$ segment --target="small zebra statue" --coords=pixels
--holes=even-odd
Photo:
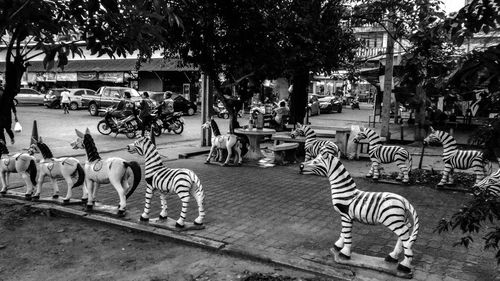
[[[473,186],[473,189],[477,189],[485,191],[487,191],[494,197],[500,197],[500,169],[486,177],[477,183]]]
[[[305,136],[306,139],[304,147],[305,151],[305,161],[309,161],[319,155],[322,149],[326,149],[331,152],[338,157],[340,157],[340,152],[338,146],[334,142],[326,140],[317,140],[315,131],[309,126],[298,123],[296,129],[290,133],[292,138],[296,138],[296,136]]]
[[[147,138],[141,137],[132,144],[127,145],[128,152],[132,154],[135,153],[145,157],[145,180],[147,184],[146,190],[144,211],[140,218],[141,221],[148,221],[152,197],[155,190],[160,191],[162,210],[159,217],[161,219],[167,219],[167,203],[166,196],[168,192],[176,192],[182,202],[182,207],[180,217],[176,222],[176,227],[183,228],[185,223],[186,214],[191,195],[197,201],[199,215],[194,222],[195,225],[202,225],[205,214],[203,204],[205,196],[202,185],[197,175],[192,171],[188,169],[175,169],[164,166],[155,145]]]
[[[304,174],[314,174],[328,177],[330,182],[331,188],[332,204],[341,217],[342,230],[339,239],[335,242],[334,247],[342,258],[350,259],[352,239],[351,233],[352,227],[354,221],[372,225],[379,224],[383,224],[392,231],[399,237],[394,249],[385,259],[386,261],[396,263],[401,252],[404,252],[404,259],[398,266],[398,270],[407,273],[411,271],[410,266],[413,257],[412,246],[416,240],[419,228],[419,219],[416,211],[407,199],[397,194],[386,192],[368,192],[357,189],[354,181],[339,159],[327,151],[323,150],[315,159],[305,162],[300,165],[300,172]],[[410,216],[414,224],[410,225],[408,220]]]
[[[353,140],[353,142],[358,143],[362,139],[369,139],[369,149],[368,153],[372,163],[369,171],[366,177],[373,177],[374,180],[378,180],[380,174],[379,167],[381,163],[391,163],[396,162],[400,171],[396,179],[397,181],[402,180],[403,183],[409,183],[409,173],[412,167],[412,158],[409,152],[405,148],[398,146],[390,146],[382,145],[382,141],[379,135],[369,128],[362,128]]]
[[[443,186],[446,184],[453,184],[453,180],[452,175],[455,169],[466,169],[473,168],[476,175],[476,184],[484,178],[485,174],[487,174],[486,169],[486,162],[481,151],[471,150],[460,150],[457,148],[457,144],[454,138],[448,133],[443,131],[435,130],[431,127],[431,133],[423,141],[424,145],[435,143],[439,143],[443,144],[443,161],[445,166],[443,172],[443,176],[437,186]]]

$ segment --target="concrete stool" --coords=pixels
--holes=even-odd
[[[296,150],[299,146],[299,144],[297,143],[284,143],[282,144],[276,145],[270,148],[271,152],[272,150],[274,154],[274,163],[280,165],[285,165],[290,162],[295,162],[296,160],[295,154]]]

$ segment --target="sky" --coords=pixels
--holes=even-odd
[[[457,11],[464,6],[465,2],[465,0],[442,0],[444,3],[444,10],[448,13],[455,12]]]

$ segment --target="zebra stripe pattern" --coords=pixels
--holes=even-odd
[[[486,177],[482,180],[475,184],[473,188],[488,192],[491,196],[496,197],[500,197],[500,169]]]
[[[443,186],[446,184],[453,184],[453,178],[451,176],[455,169],[466,169],[473,168],[476,175],[476,184],[483,179],[486,173],[485,160],[481,151],[471,150],[460,150],[457,148],[457,144],[454,138],[446,132],[437,130],[437,131],[431,128],[431,133],[423,140],[424,144],[433,143],[441,143],[443,146],[443,161],[445,166],[441,180],[438,184],[438,186]]]
[[[374,130],[367,128],[363,128],[356,136],[353,140],[356,143],[363,139],[369,139],[369,149],[368,153],[372,164],[366,177],[373,177],[374,181],[378,179],[380,175],[379,167],[381,163],[391,163],[396,162],[400,171],[396,180],[402,180],[403,183],[409,183],[409,175],[412,165],[412,158],[409,152],[405,148],[398,146],[390,146],[382,145],[382,141],[379,135]]]
[[[357,221],[368,225],[383,224],[396,234],[399,238],[393,251],[386,257],[386,261],[397,262],[400,254],[404,252],[404,260],[399,264],[398,269],[402,271],[409,272],[411,262],[413,257],[412,246],[416,240],[419,228],[419,220],[416,211],[407,199],[397,194],[386,192],[367,192],[357,189],[354,181],[339,159],[327,151],[323,151],[320,155],[314,159],[304,163],[300,166],[302,174],[315,174],[328,177],[330,182],[331,188],[332,204],[341,217],[342,230],[339,239],[335,242],[334,246],[344,258],[350,258],[352,239],[351,233],[353,222]],[[413,224],[410,224],[408,218],[411,216]]]
[[[202,185],[197,175],[192,171],[188,169],[174,169],[164,166],[155,145],[148,139],[148,138],[142,137],[132,144],[127,146],[129,152],[145,156],[145,178],[147,185],[145,197],[145,206],[143,214],[141,216],[141,220],[146,221],[149,219],[149,215],[152,197],[155,190],[160,191],[160,196],[162,208],[160,215],[160,219],[167,219],[167,203],[166,196],[168,192],[175,192],[179,197],[182,202],[181,214],[176,223],[176,227],[184,227],[187,210],[191,195],[196,200],[199,214],[194,223],[202,226],[205,213],[203,205],[204,199],[204,193]]]
[[[317,140],[315,131],[307,125],[297,124],[297,128],[291,133],[291,137],[294,138],[297,136],[305,136],[306,140],[305,141],[305,161],[309,161],[319,155],[322,149],[325,149],[340,158],[340,154],[338,146],[334,142],[326,140]]]

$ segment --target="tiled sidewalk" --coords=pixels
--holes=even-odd
[[[263,257],[271,256],[298,261],[303,260],[329,265],[342,275],[363,280],[391,280],[395,278],[374,271],[354,268],[347,269],[334,263],[329,251],[340,232],[340,218],[331,205],[329,183],[325,177],[299,175],[297,165],[262,168],[245,165],[241,167],[223,167],[213,164],[209,165],[203,164],[204,156],[194,158],[164,162],[170,167],[179,167],[192,169],[200,177],[206,193],[205,205],[207,214],[205,230],[187,232],[187,234],[224,242],[226,247]],[[493,251],[483,252],[480,236],[476,237],[475,242],[469,249],[451,246],[460,237],[459,233],[447,233],[439,235],[433,231],[440,218],[449,216],[465,202],[470,195],[436,190],[424,187],[375,184],[363,178],[355,178],[360,189],[372,191],[391,191],[405,196],[416,208],[420,219],[420,232],[414,247],[414,280],[493,280],[500,275],[495,263]],[[356,223],[353,230],[353,251],[364,254],[385,257],[395,245],[396,236],[383,226],[366,226]],[[142,211],[144,200],[144,182],[127,202],[130,219],[135,220]],[[104,185],[98,192],[97,198],[103,203],[115,206],[119,201],[114,189],[109,185]],[[170,195],[168,199],[169,207],[169,216],[177,219],[180,211],[180,201],[176,195]],[[346,168],[354,174],[364,174],[367,163],[345,161]],[[197,216],[195,200],[191,200],[187,219],[191,221]],[[153,198],[152,216],[158,215],[160,210],[159,195]],[[50,194],[50,185],[44,184],[44,193]],[[78,198],[80,192],[78,190],[73,197]],[[72,207],[81,209],[80,205]]]

